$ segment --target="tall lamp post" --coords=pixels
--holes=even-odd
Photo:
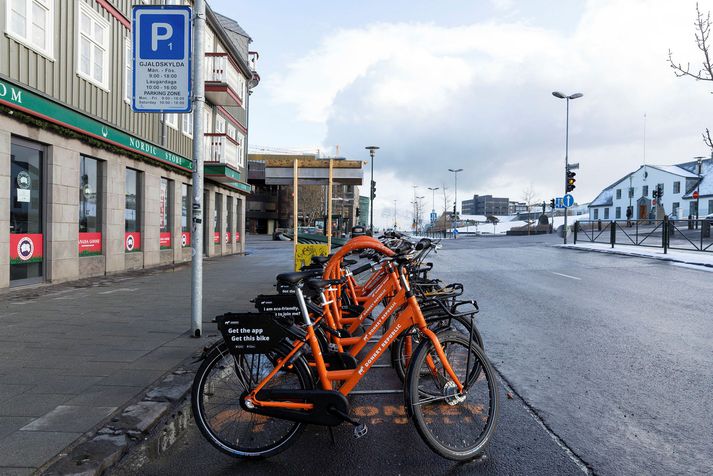
[[[422,196],[418,196],[417,198],[416,196],[416,212],[417,232],[421,232],[421,200],[426,197]]]
[[[374,163],[375,151],[380,148],[377,146],[366,146],[365,149],[369,150],[371,162],[371,170],[370,193],[370,222],[369,220],[370,228],[370,235],[374,236],[373,235],[373,214],[374,206],[373,208],[374,190]]]
[[[702,156],[693,157],[697,160],[697,167],[698,183],[696,189],[696,223],[695,227],[697,230],[698,226],[699,214],[699,207],[700,199],[699,197],[700,193],[699,189],[700,187],[702,167],[702,162],[706,157]],[[713,151],[711,155],[713,158]]]
[[[430,220],[431,232],[433,231],[433,227],[435,223],[437,215],[436,216],[435,205],[435,191],[440,189],[438,188],[440,187],[427,187],[431,192],[432,190],[432,210]]]
[[[575,93],[570,95],[566,95],[560,92],[556,91],[551,94],[559,99],[566,99],[566,136],[565,159],[565,186],[564,190],[566,195],[567,193],[569,165],[568,160],[568,143],[569,105],[569,101],[582,97],[583,93]],[[565,207],[564,220],[564,244],[567,244],[567,219],[568,211]]]
[[[453,226],[455,229],[457,218],[457,175],[458,173],[463,171],[463,169],[462,168],[456,169],[449,169],[451,168],[447,169],[454,174],[454,186],[455,192],[453,220]]]

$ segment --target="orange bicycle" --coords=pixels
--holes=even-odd
[[[415,327],[423,337],[409,360],[404,386],[405,407],[419,434],[432,450],[443,457],[455,460],[469,460],[481,455],[495,431],[498,407],[497,383],[493,369],[479,346],[467,335],[448,329],[439,332],[429,328],[409,284],[403,257],[386,258],[387,267],[396,274],[400,283],[399,290],[389,301],[388,307],[394,306],[396,318],[373,346],[363,349],[355,368],[331,370],[325,362],[315,330],[325,316],[315,312],[310,314],[307,304],[308,295],[321,296],[326,288],[344,284],[344,280],[312,278],[310,273],[285,273],[277,279],[293,287],[302,316],[302,325],[266,313],[230,313],[216,318],[224,339],[208,351],[196,375],[192,391],[192,407],[197,426],[210,443],[227,454],[242,457],[267,457],[283,451],[294,441],[306,424],[333,426],[346,422],[355,426],[355,437],[366,435],[367,427],[349,415],[349,394],[401,334]]]

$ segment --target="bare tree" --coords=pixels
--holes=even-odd
[[[535,193],[532,186],[532,183],[530,183],[527,188],[523,190],[522,195],[522,200],[527,206],[529,212],[532,205],[539,201],[539,200],[535,198]]]
[[[696,80],[705,81],[713,81],[713,64],[711,63],[709,38],[711,26],[711,20],[710,11],[705,14],[702,13],[697,2],[696,7],[696,19],[694,23],[696,45],[703,55],[703,60],[699,69],[695,72],[691,72],[691,64],[689,61],[685,67],[679,62],[674,61],[673,57],[673,53],[669,48],[668,58],[669,64],[677,77],[691,77]],[[710,131],[707,127],[705,131],[702,135],[705,145],[713,150],[713,140],[712,140]]]
[[[441,188],[443,193],[443,198],[444,202],[443,209],[443,213],[445,214],[450,210],[453,208],[449,206],[452,201],[452,196],[449,192],[448,194],[448,188],[444,185],[446,184],[442,184]]]
[[[312,226],[317,219],[322,219],[326,213],[324,209],[324,203],[325,199],[322,186],[318,185],[306,185],[300,187],[298,197],[299,206],[304,226]]]

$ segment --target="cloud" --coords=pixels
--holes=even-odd
[[[669,47],[683,62],[700,60],[693,41],[694,2],[620,1],[588,1],[574,30],[540,28],[528,18],[514,19],[511,11],[506,18],[450,28],[428,23],[376,23],[360,28],[338,30],[310,52],[287,67],[283,73],[266,82],[268,93],[277,101],[297,109],[300,119],[325,125],[324,144],[340,144],[342,152],[353,158],[366,158],[362,146],[374,143],[381,146],[376,163],[384,201],[376,206],[393,206],[393,198],[407,204],[413,183],[425,187],[451,182],[447,167],[461,167],[466,170],[459,178],[459,199],[471,193],[490,193],[518,198],[530,183],[538,195],[547,199],[560,191],[563,172],[565,103],[551,96],[551,91],[583,92],[585,96],[570,103],[570,157],[580,163],[578,198],[587,202],[602,188],[643,161],[643,114],[647,114],[647,162],[652,163],[675,163],[706,152],[699,138],[706,125],[711,98],[703,84],[676,78],[665,61]]]

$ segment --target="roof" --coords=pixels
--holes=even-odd
[[[698,190],[701,197],[713,196],[713,159],[702,160],[701,171],[702,180],[697,185],[697,186],[688,193],[683,196],[684,199],[690,199],[694,190]],[[697,172],[697,162],[691,162],[696,168]],[[681,164],[685,166],[689,164]]]
[[[609,206],[613,205],[613,187],[615,184],[603,190],[587,207]]]
[[[214,12],[221,24],[224,28],[230,31],[238,34],[252,41],[252,39],[246,31],[234,20],[228,17],[216,12]]]
[[[691,171],[685,169],[679,165],[647,165],[649,167],[660,170],[664,172],[688,178],[698,178],[697,174]]]

